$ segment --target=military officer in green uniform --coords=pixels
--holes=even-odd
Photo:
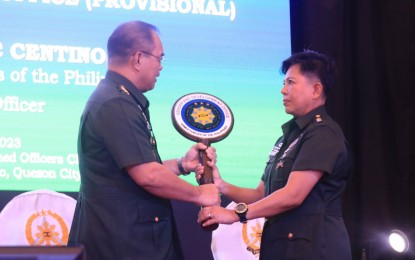
[[[218,207],[205,207],[200,211],[198,221],[208,225],[215,223],[229,223],[262,217],[267,219],[264,225],[260,249],[260,259],[304,259],[319,260],[324,259],[351,260],[351,251],[349,237],[342,216],[342,195],[353,168],[353,163],[351,151],[340,127],[326,112],[325,102],[333,87],[334,77],[334,63],[328,56],[312,51],[305,51],[293,55],[282,62],[282,71],[285,75],[284,85],[281,91],[286,113],[290,114],[294,117],[282,126],[283,136],[278,139],[270,154],[261,180],[256,188],[252,189],[234,186],[222,179],[216,167],[214,167],[214,181],[221,193],[238,203],[234,211]]]

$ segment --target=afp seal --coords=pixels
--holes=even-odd
[[[173,124],[177,131],[185,137],[196,142],[205,141],[211,143],[219,141],[225,138],[230,132],[232,130],[234,121],[232,112],[228,106],[220,99],[212,95],[204,93],[190,93],[179,98],[175,103],[172,109],[172,118]]]

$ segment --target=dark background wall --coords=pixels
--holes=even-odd
[[[292,51],[297,52],[307,48],[330,55],[337,61],[338,71],[337,89],[328,101],[328,111],[341,125],[352,146],[356,161],[355,173],[345,194],[344,213],[352,244],[354,259],[360,259],[364,247],[371,259],[398,259],[391,256],[380,256],[385,247],[380,241],[390,229],[402,229],[412,241],[411,256],[406,259],[415,259],[415,157],[414,125],[415,119],[415,0],[291,0],[292,44]],[[198,210],[196,206],[174,201],[174,207],[186,256],[190,259],[207,260],[212,259],[210,251],[210,233],[201,230],[195,220]],[[0,192],[0,209],[14,196],[21,192]],[[70,196],[77,197],[72,192]]]

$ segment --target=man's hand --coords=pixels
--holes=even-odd
[[[216,149],[213,147],[209,146],[209,147],[204,144],[200,142],[192,146],[182,159],[182,164],[185,170],[185,171],[190,172],[190,171],[199,172],[201,175],[203,172],[203,167],[204,166],[200,167],[199,156],[199,152],[201,151],[205,151],[208,158],[209,159],[207,163],[211,167],[215,165],[216,163]]]
[[[197,200],[199,206],[215,206],[220,205],[221,199],[220,201],[220,196],[219,192],[217,188],[214,184],[204,184],[206,185],[201,185],[196,187],[198,190],[200,195],[199,196]]]

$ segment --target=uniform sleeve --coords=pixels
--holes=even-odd
[[[122,168],[127,166],[145,163],[155,161],[157,160],[153,146],[151,144],[150,139],[151,135],[147,127],[147,122],[138,106],[133,102],[124,98],[113,98],[102,105],[95,122],[96,126],[107,148],[119,167]]]
[[[293,164],[292,171],[311,170],[319,170],[330,174],[332,173],[337,161],[344,150],[344,141],[330,128],[326,125],[320,125],[322,126],[317,126],[310,129],[305,134],[301,148]]]

